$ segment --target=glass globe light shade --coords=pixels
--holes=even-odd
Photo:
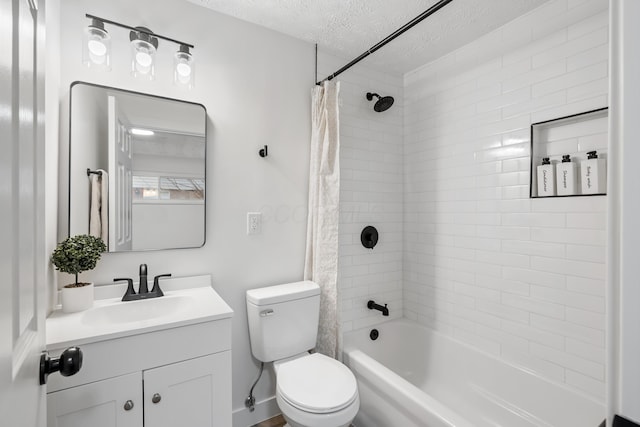
[[[195,74],[195,67],[193,55],[189,51],[189,46],[181,45],[179,51],[174,54],[174,83],[177,85],[187,86],[188,88],[192,88],[194,84]]]
[[[83,62],[86,66],[102,68],[109,70],[111,69],[110,52],[110,36],[104,28],[104,24],[100,21],[93,19],[91,25],[86,28],[84,32],[83,43]]]
[[[139,39],[131,41],[132,49],[132,74],[137,77],[147,78],[153,81],[155,72],[155,61],[156,47],[149,41],[142,39]]]

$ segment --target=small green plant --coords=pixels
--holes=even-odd
[[[78,274],[82,272],[94,269],[103,252],[107,249],[101,238],[83,234],[70,237],[59,243],[53,252],[50,260],[57,270],[67,273],[75,275],[75,283],[66,286],[69,287],[79,287],[85,284],[78,284]]]

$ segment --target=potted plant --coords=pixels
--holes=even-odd
[[[89,308],[93,305],[94,295],[93,291],[94,287],[92,282],[88,283],[78,282],[78,274],[82,272],[94,269],[101,256],[102,252],[106,251],[106,246],[100,238],[84,234],[69,237],[57,245],[51,256],[51,261],[58,271],[75,275],[75,282],[64,286],[61,291],[62,310],[67,313],[85,310]]]

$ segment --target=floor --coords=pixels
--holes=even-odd
[[[285,425],[285,421],[281,414],[277,416],[272,418],[261,422],[253,426],[254,427],[281,427]]]

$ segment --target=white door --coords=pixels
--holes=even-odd
[[[143,372],[145,409],[144,416],[144,427],[173,427],[178,426],[201,427],[231,427],[231,373],[229,367],[231,363],[231,351],[223,352],[149,370]]]
[[[138,372],[131,374],[100,381],[51,393],[47,396],[48,414],[47,427],[141,427],[143,423],[142,374]]]
[[[114,96],[108,96],[108,116],[109,194],[109,240],[108,245],[109,251],[132,250],[132,149],[131,138],[125,118],[121,114]]]
[[[2,280],[0,288],[0,423],[4,426],[43,427],[45,412],[45,387],[39,385],[39,359],[45,343],[44,333],[47,255],[45,242],[44,153],[44,70],[42,66],[44,35],[44,1],[30,0],[2,0],[0,5],[0,100],[0,269]]]

